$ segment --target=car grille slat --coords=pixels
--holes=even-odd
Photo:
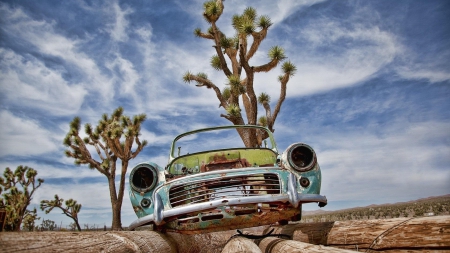
[[[211,196],[215,193],[211,193],[212,192],[207,190],[200,192],[205,194],[200,194],[197,191],[194,197],[192,193],[189,193],[185,194],[182,196],[178,196],[174,198],[171,198],[171,200],[176,199],[180,199],[176,201],[171,201],[172,206],[178,204],[182,202],[189,201],[192,203],[203,202],[202,199],[207,198],[211,199],[215,199],[225,197],[225,193],[227,194],[226,197],[240,197],[244,195],[240,194],[236,194],[236,190],[234,190],[220,191],[221,196]],[[263,191],[267,193],[265,194],[275,194],[279,193],[279,189],[262,189],[260,190],[251,190],[254,191]],[[244,196],[256,196],[261,194],[259,194],[245,193],[247,194]],[[250,192],[249,190],[246,191]],[[235,194],[230,194],[233,193]]]
[[[229,184],[230,185],[235,184],[242,185],[242,183],[243,181],[248,182],[258,182],[262,180],[262,179],[256,178],[249,178],[240,176],[239,178],[241,178],[239,180],[233,179],[232,181],[227,179],[225,180],[220,180],[219,182],[215,181],[210,181],[202,182],[203,184],[203,186],[214,187],[214,185],[219,185],[225,183]],[[279,185],[279,181],[278,178],[274,180],[274,179],[269,178],[267,179],[263,179],[265,181],[266,185],[271,183],[274,184]],[[184,188],[187,186],[183,184],[184,185],[180,185],[172,186],[171,189],[176,190],[179,188]]]
[[[258,174],[242,176],[235,176],[215,178],[205,180],[189,182],[179,185],[172,186],[169,191],[169,197],[171,206],[174,207],[188,204],[208,202],[208,201],[225,198],[234,198],[273,194],[280,194],[280,181],[277,174],[269,173],[265,173],[263,174]]]
[[[273,189],[279,186],[279,184],[266,184],[262,185],[246,184],[242,184],[234,187],[242,188],[241,190],[245,191],[251,189],[248,187],[253,187],[257,186],[262,187],[271,187],[264,190],[273,191],[278,191],[278,189]],[[193,194],[189,191],[184,190],[186,189],[176,188],[178,189],[172,191],[173,194],[171,196],[174,198],[185,198],[183,197]],[[195,192],[198,194],[205,192],[211,193],[212,189],[202,186],[204,187],[200,188]],[[219,188],[214,188],[215,193],[216,192],[221,192],[226,189],[228,189],[231,187],[221,187]]]

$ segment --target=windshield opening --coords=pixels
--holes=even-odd
[[[196,153],[213,150],[235,149],[240,148],[246,148],[236,128],[228,128],[224,129],[208,129],[207,131],[195,132],[191,134],[183,136],[174,142],[173,146],[172,155],[174,157],[184,156],[184,155]],[[263,148],[274,149],[273,145],[269,137],[268,139],[263,140],[260,146],[253,148]],[[240,128],[247,132],[251,128]]]

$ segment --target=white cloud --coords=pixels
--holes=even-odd
[[[187,49],[167,41],[162,49],[156,46],[148,38],[151,34],[151,29],[144,28],[136,31],[143,40],[136,42],[144,60],[143,65],[146,71],[141,73],[141,83],[145,85],[145,89],[141,90],[140,94],[145,100],[141,103],[137,105],[140,110],[146,112],[149,118],[156,119],[167,118],[168,116],[189,115],[197,113],[193,108],[202,108],[202,110],[215,110],[219,104],[214,92],[208,89],[195,87],[194,84],[185,84],[182,79],[187,70],[193,73],[204,72],[208,74],[211,79],[215,81],[219,80],[217,84],[220,88],[225,77],[218,72],[209,67],[209,57],[213,54],[213,50],[208,47],[201,47],[190,45],[195,47]]]
[[[435,140],[446,138],[450,124],[439,122],[429,122],[405,125],[399,122],[387,128],[382,137],[378,136],[371,131],[363,132],[359,131],[351,132],[343,132],[335,131],[321,134],[323,138],[318,140],[318,157],[322,170],[323,179],[322,186],[322,193],[326,194],[332,201],[345,200],[361,200],[372,194],[372,199],[389,199],[393,201],[408,198],[438,195],[445,189],[450,176],[450,172],[439,164],[450,162],[446,154],[450,153],[450,148],[445,145],[438,145]]]
[[[17,155],[15,156],[32,155],[39,155],[54,151],[58,148],[51,132],[42,128],[38,123],[32,120],[18,117],[7,111],[1,111],[0,114],[1,129],[0,142],[0,156]]]
[[[74,39],[68,38],[54,30],[55,22],[38,21],[33,19],[25,13],[19,8],[10,9],[6,5],[2,5],[0,10],[6,21],[2,26],[2,28],[8,36],[18,39],[24,44],[28,44],[32,47],[36,48],[40,54],[57,58],[63,60],[63,62],[74,67],[77,71],[81,71],[83,78],[82,86],[89,91],[98,91],[107,101],[113,96],[113,87],[108,77],[104,76],[95,61],[80,50],[81,44],[85,42],[75,38]]]
[[[411,80],[427,80],[432,83],[448,81],[450,80],[450,71],[443,71],[431,66],[426,66],[428,65],[424,64],[420,66],[417,66],[400,67],[396,69],[398,74],[403,78]]]
[[[71,183],[71,187],[67,187],[63,182],[60,184],[49,184],[44,182],[40,188],[36,191],[32,203],[37,205],[41,200],[48,199],[53,199],[53,197],[56,193],[60,197],[66,200],[71,198],[76,200],[84,206],[92,208],[106,208],[111,207],[111,205],[108,185],[106,177],[104,177],[105,182],[97,183],[82,184],[78,185]]]
[[[274,27],[280,24],[284,20],[297,11],[302,8],[305,8],[318,3],[326,1],[327,0],[281,0],[277,1],[257,0],[250,1],[230,0],[226,0],[224,3],[224,12],[217,23],[219,28],[226,34],[229,36],[233,35],[235,31],[231,25],[232,16],[236,14],[241,14],[248,7],[254,7],[259,15],[266,15],[270,17]],[[177,5],[192,16],[203,22],[203,30],[208,26],[202,15],[203,11],[203,5],[204,1],[200,0],[188,5],[185,1],[176,1]]]
[[[114,22],[108,30],[108,33],[109,31],[111,37],[116,41],[125,42],[128,40],[128,36],[127,32],[129,24],[128,19],[127,21],[126,16],[134,12],[129,8],[122,9],[118,2],[116,0],[110,7],[106,9],[106,14],[112,13],[114,16]]]
[[[8,103],[15,104],[26,105],[48,111],[55,115],[62,115],[74,113],[78,111],[82,104],[87,91],[82,86],[70,84],[61,76],[64,74],[57,70],[48,68],[41,62],[31,56],[25,58],[16,54],[10,50],[0,48],[0,58],[3,59],[0,65],[3,70],[0,79],[1,84],[0,89],[6,96]]]
[[[169,134],[158,135],[152,132],[142,129],[141,132],[140,140],[146,140],[150,143],[148,144],[165,144],[170,145],[171,141],[173,140],[173,136],[172,136]]]
[[[111,61],[104,64],[110,69],[113,74],[114,72],[114,77],[111,81],[112,83],[116,83],[120,90],[121,95],[131,95],[132,99],[137,101],[139,97],[137,93],[135,88],[139,83],[140,79],[140,73],[137,72],[132,62],[126,59],[122,58],[123,57],[116,52],[115,58]]]
[[[345,27],[338,23],[325,21],[315,23],[300,32],[301,36],[307,39],[309,46],[313,49],[312,54],[304,53],[290,57],[293,62],[297,63],[297,75],[292,78],[289,95],[292,96],[303,95],[330,90],[337,88],[352,86],[370,78],[384,67],[391,63],[396,56],[401,53],[402,47],[397,41],[394,35],[381,30],[377,27],[365,27],[361,26]],[[323,51],[321,49],[330,46],[335,49],[329,51]],[[344,46],[344,43],[350,43],[350,46]]]
[[[282,0],[280,1],[269,1],[269,3],[265,2],[265,4],[259,5],[255,5],[258,11],[261,9],[260,13],[264,15],[269,15],[271,19],[275,26],[280,23],[285,19],[302,8],[309,7],[315,4],[326,1],[326,0]]]

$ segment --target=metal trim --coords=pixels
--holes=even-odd
[[[303,194],[296,192],[293,194],[270,195],[235,198],[230,199],[226,198],[203,203],[192,204],[167,210],[164,209],[161,198],[157,193],[155,197],[155,211],[154,213],[138,219],[134,221],[128,226],[131,231],[140,226],[152,223],[159,225],[163,224],[163,219],[183,214],[224,206],[229,206],[247,204],[267,203],[276,202],[291,202],[291,195],[294,196],[293,201],[297,201],[297,208],[300,203],[317,202],[324,204],[328,203],[326,197],[319,194]]]
[[[297,179],[295,175],[291,173],[290,172],[288,179],[288,190],[289,202],[296,208],[298,208],[299,204],[299,195],[297,192]]]
[[[164,206],[161,197],[157,192],[155,195],[154,213],[154,219],[156,224],[160,224],[164,218],[165,216],[163,210],[164,212]]]

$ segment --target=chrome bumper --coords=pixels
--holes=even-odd
[[[129,230],[133,230],[137,227],[152,223],[159,225],[163,224],[163,219],[188,213],[224,206],[228,206],[248,204],[268,203],[275,202],[289,202],[293,207],[297,208],[301,203],[318,202],[320,207],[326,206],[327,202],[326,197],[318,194],[304,194],[296,192],[297,186],[297,182],[296,177],[292,174],[290,174],[288,182],[288,192],[280,195],[267,195],[246,197],[234,198],[225,198],[217,200],[213,200],[209,202],[192,204],[167,210],[164,210],[164,206],[161,198],[159,194],[155,194],[154,205],[154,213],[138,219],[132,222],[129,226]]]

